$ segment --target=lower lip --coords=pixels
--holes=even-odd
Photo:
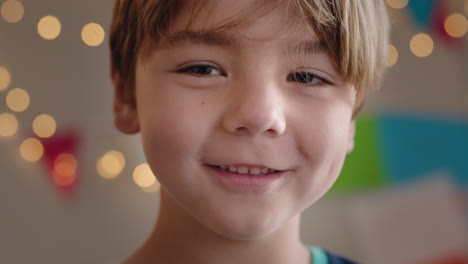
[[[281,171],[262,175],[246,174],[241,174],[235,173],[228,171],[212,166],[207,166],[209,170],[215,172],[218,176],[222,183],[228,187],[241,188],[260,189],[264,189],[269,188],[275,184],[287,171]]]

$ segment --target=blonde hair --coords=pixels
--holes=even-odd
[[[354,85],[357,91],[357,99],[354,113],[358,113],[370,91],[379,87],[387,65],[387,48],[389,41],[389,23],[385,5],[382,0],[258,0],[246,12],[212,30],[227,30],[246,24],[284,4],[295,13],[294,20],[300,20],[315,34],[324,45],[327,53],[344,80]],[[200,11],[209,8],[212,2],[208,0],[195,0],[191,1],[177,0],[116,0],[114,8],[110,34],[111,64],[124,82],[125,91],[120,91],[129,104],[134,104],[135,69],[138,57],[148,53],[154,46],[170,29],[171,24],[188,2],[191,4],[191,15],[187,27]]]

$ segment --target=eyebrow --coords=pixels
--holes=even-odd
[[[166,37],[163,41],[163,48],[169,48],[184,45],[190,45],[207,46],[233,49],[242,47],[240,41],[233,36],[224,33],[214,32],[198,31],[182,30],[174,33]],[[306,40],[298,41],[298,44],[292,46],[292,51],[296,54],[317,54],[326,53],[326,45],[321,41],[314,39],[310,40]]]

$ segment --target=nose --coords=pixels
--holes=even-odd
[[[228,100],[227,109],[223,117],[223,128],[230,133],[239,135],[243,134],[252,135],[258,135],[263,134],[271,136],[278,136],[284,133],[286,126],[285,114],[282,103],[280,92],[272,83],[269,84],[256,82],[256,84],[249,84],[245,83],[239,87],[234,86]]]

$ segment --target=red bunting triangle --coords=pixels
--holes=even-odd
[[[433,17],[431,22],[430,23],[433,31],[439,39],[443,41],[445,45],[452,49],[457,43],[457,39],[453,38],[446,32],[444,24],[445,24],[445,21],[448,16],[448,8],[447,4],[449,4],[445,1],[438,1],[435,3],[435,7]]]
[[[434,260],[421,262],[421,264],[423,263],[428,264],[464,264],[468,263],[468,256],[464,256],[463,254],[455,254],[451,256],[450,255],[448,256],[437,259]]]
[[[71,198],[75,196],[79,178],[78,169],[77,148],[79,144],[79,138],[78,133],[70,131],[59,134],[56,134],[49,138],[40,140],[44,148],[44,155],[42,160],[48,170],[51,182],[59,193],[66,198]]]

